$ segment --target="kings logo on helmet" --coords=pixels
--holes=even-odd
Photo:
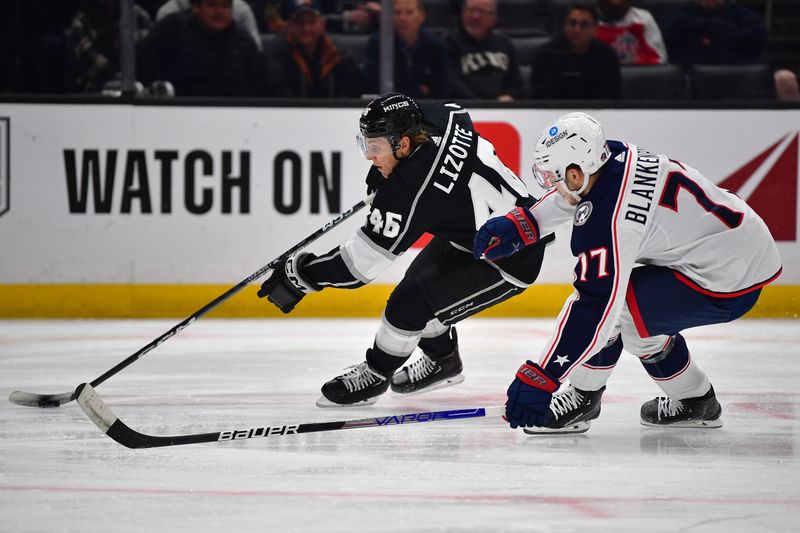
[[[400,109],[402,108],[409,107],[410,105],[408,101],[402,101],[396,103],[383,106],[383,108],[384,112],[388,112],[394,110]]]

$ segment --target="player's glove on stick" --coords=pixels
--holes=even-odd
[[[269,301],[276,305],[284,313],[289,313],[305,295],[320,290],[319,286],[302,276],[301,271],[303,263],[310,258],[310,254],[303,253],[286,259],[274,269],[271,275],[261,286],[257,294],[259,298],[267,297]]]
[[[503,217],[490,218],[477,232],[473,244],[473,253],[476,259],[484,258],[493,261],[512,255],[524,247],[539,241],[539,231],[536,222],[528,210],[522,207],[516,207]]]
[[[528,360],[517,372],[514,380],[507,390],[506,419],[512,428],[538,426],[543,425],[546,421],[552,396],[559,386],[559,382],[553,379],[538,365]]]

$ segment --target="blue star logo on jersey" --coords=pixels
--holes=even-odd
[[[587,222],[591,214],[593,209],[593,205],[589,200],[580,204],[576,210],[574,220],[574,226],[581,226]]]
[[[554,362],[558,364],[559,364],[562,368],[564,364],[569,363],[569,360],[567,356],[559,356],[557,355]]]
[[[550,136],[555,136],[558,132],[558,128],[555,126],[554,126],[550,128],[549,133]]]

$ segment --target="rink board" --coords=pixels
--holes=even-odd
[[[362,199],[367,162],[360,158],[354,143],[359,108],[299,108],[34,104],[0,104],[0,318],[187,316]],[[639,110],[584,109],[603,122],[608,138],[622,138],[698,167],[711,179],[745,198],[762,215],[777,239],[784,266],[783,275],[765,291],[752,316],[796,316],[800,286],[800,248],[798,244],[798,129],[800,109]],[[545,123],[568,109],[494,109],[471,110],[479,131],[494,142],[500,156],[530,184],[531,146]],[[569,293],[574,260],[568,249],[568,227],[549,250],[536,288],[490,311],[493,316],[553,316]],[[411,250],[371,286],[354,291],[329,290],[305,299],[293,316],[376,316],[415,252]],[[278,312],[255,297],[249,288],[214,311],[214,316],[277,316]],[[365,221],[366,212],[357,215],[309,248],[322,253],[350,236]]]
[[[55,285],[9,285],[1,287],[4,301],[0,308],[0,318],[147,318],[188,317],[231,287],[220,285]],[[314,317],[343,318],[380,317],[393,286],[388,284],[372,284],[353,291],[340,291],[328,290],[303,300],[290,315],[285,315],[272,305],[256,296],[257,287],[249,287],[209,313],[210,318],[270,318],[288,316],[302,318]],[[520,295],[481,312],[479,316],[496,318],[515,317],[555,317],[572,290],[570,285],[537,284]],[[800,305],[800,287],[775,285],[766,287],[755,307],[747,314],[746,318],[766,318],[770,317],[797,318]]]

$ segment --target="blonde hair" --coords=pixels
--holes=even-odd
[[[424,144],[431,141],[431,137],[428,131],[423,127],[416,132],[412,134],[403,134],[410,139],[412,147],[419,145]]]

